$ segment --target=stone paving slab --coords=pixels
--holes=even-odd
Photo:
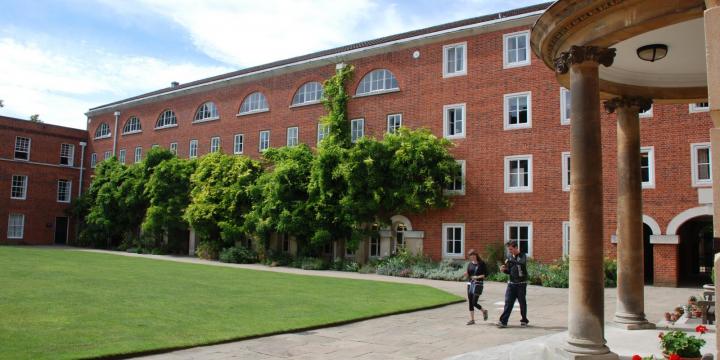
[[[149,359],[277,359],[439,359],[566,331],[568,290],[528,286],[528,316],[531,322],[528,328],[519,328],[519,309],[513,310],[508,329],[499,329],[492,325],[501,314],[506,284],[487,281],[479,303],[490,311],[489,323],[478,322],[475,326],[465,326],[468,316],[467,303],[454,304],[438,308],[384,317],[317,330],[271,336],[225,344],[200,347],[145,357]],[[332,271],[313,271],[280,267],[268,267],[263,265],[229,264],[192,258],[157,255],[144,255],[96,250],[81,250],[160,260],[296,274],[416,284],[430,286],[465,297],[465,283],[434,280],[391,277],[369,274]],[[689,295],[700,295],[701,289],[652,287],[645,287],[646,311],[649,321],[658,322],[665,312],[686,301]],[[605,289],[605,321],[611,321],[615,311],[616,293],[615,289]]]

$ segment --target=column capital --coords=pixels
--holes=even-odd
[[[563,74],[567,72],[572,64],[579,64],[586,61],[593,61],[608,67],[613,63],[616,51],[616,48],[607,48],[595,46],[571,46],[569,51],[560,53],[560,56],[554,60],[555,69],[557,73]]]
[[[628,107],[637,107],[639,112],[644,112],[650,109],[652,105],[653,99],[636,96],[624,96],[622,97],[617,97],[607,100],[603,103],[606,111],[610,114],[614,112],[617,108]]]

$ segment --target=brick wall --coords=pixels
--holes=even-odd
[[[653,244],[654,269],[654,285],[659,286],[667,286],[676,287],[678,284],[679,273],[678,272],[678,249],[677,245],[671,244]]]

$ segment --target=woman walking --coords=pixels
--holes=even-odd
[[[464,276],[468,278],[467,288],[470,317],[471,320],[466,325],[471,325],[475,324],[474,311],[476,308],[482,312],[484,321],[488,320],[488,311],[482,308],[478,303],[479,296],[482,294],[483,288],[483,281],[487,273],[486,265],[473,248],[468,252],[468,257],[470,261]]]

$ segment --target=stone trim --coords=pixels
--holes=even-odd
[[[653,244],[679,244],[679,236],[677,235],[651,235],[650,238],[650,243]]]
[[[612,66],[616,52],[616,48],[607,48],[595,46],[576,46],[574,45],[570,47],[569,51],[560,53],[559,57],[553,60],[556,72],[560,74],[564,74],[568,72],[572,64],[579,64],[588,61],[596,62],[607,67]]]
[[[637,107],[639,113],[647,111],[651,109],[654,100],[648,98],[637,96],[624,96],[622,97],[616,97],[611,99],[604,102],[604,107],[608,114],[614,113],[617,108],[628,107]]]

